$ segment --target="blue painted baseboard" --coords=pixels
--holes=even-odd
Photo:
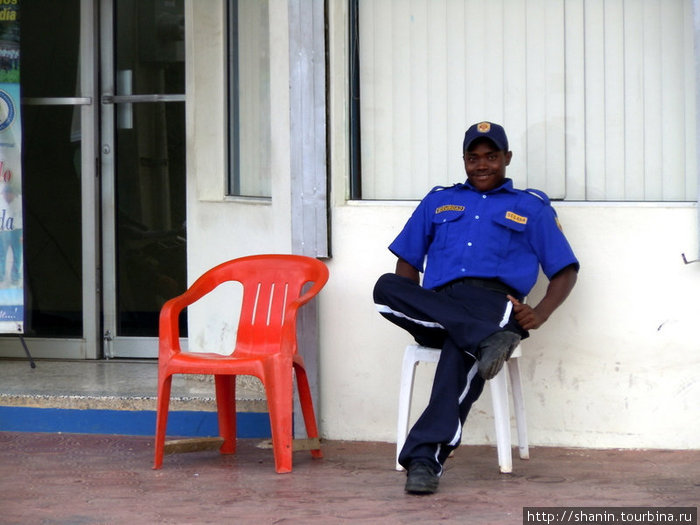
[[[153,435],[155,431],[155,411],[135,411],[96,409],[92,410],[0,406],[0,431],[27,432],[133,435]],[[171,437],[209,437],[218,436],[217,413],[211,412],[169,411],[167,435]],[[269,438],[271,434],[268,413],[241,412],[237,414],[237,435],[241,438]]]

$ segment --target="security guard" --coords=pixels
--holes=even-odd
[[[446,457],[460,444],[462,428],[470,408],[482,392],[485,381],[495,376],[528,330],[539,328],[564,301],[575,285],[579,264],[559,224],[556,214],[545,194],[536,190],[517,190],[504,174],[512,156],[504,129],[498,124],[483,121],[470,127],[465,133],[463,151],[467,182],[449,187],[435,187],[421,202],[389,249],[398,257],[395,273],[381,276],[374,288],[374,302],[383,316],[411,333],[419,344],[442,348],[428,406],[411,430],[398,460],[407,470],[406,492],[416,494],[429,494],[436,491]],[[540,266],[550,281],[545,296],[534,308],[522,301],[536,282]],[[424,272],[422,287],[419,273]]]

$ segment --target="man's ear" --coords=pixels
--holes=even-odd
[[[505,164],[507,167],[510,163],[512,158],[512,151],[507,151],[505,154]]]

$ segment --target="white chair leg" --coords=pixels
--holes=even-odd
[[[529,452],[526,421],[518,359],[522,352],[519,345],[498,374],[488,382],[491,390],[498,456],[499,468],[502,473],[512,473],[511,428],[508,389],[508,377],[510,379],[518,436],[520,459],[529,459]],[[414,345],[407,345],[404,353],[401,376],[397,422],[396,453],[396,470],[404,470],[398,462],[398,458],[407,437],[416,367],[419,362],[438,362],[441,350]]]
[[[405,351],[402,366],[398,408],[397,427],[396,460],[395,468],[399,471],[404,470],[398,461],[399,454],[404,445],[408,430],[409,418],[412,398],[415,369],[417,362],[415,357],[416,345],[408,345]]]
[[[510,426],[510,417],[508,401],[507,376],[505,370],[508,366],[506,362],[503,367],[495,377],[489,381],[493,407],[496,436],[499,467],[502,473],[512,473],[511,431]]]
[[[518,436],[519,454],[521,459],[525,460],[529,459],[529,450],[527,430],[526,418],[522,388],[521,377],[519,367],[519,360],[517,357],[509,359],[508,367],[511,385],[511,389]]]

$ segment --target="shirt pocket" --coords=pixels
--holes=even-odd
[[[444,248],[456,241],[459,236],[460,229],[465,227],[459,222],[464,217],[465,209],[459,210],[451,210],[443,211],[434,215],[432,220],[433,226],[433,243],[437,247]]]
[[[500,215],[493,218],[493,221],[500,225],[505,227],[512,231],[519,232],[524,232],[527,226],[528,218],[517,214],[513,212],[508,211]]]
[[[527,229],[527,218],[512,212],[507,212],[493,218],[494,227],[497,233],[492,240],[496,241],[493,246],[495,254],[500,258],[506,258],[510,256],[512,250],[516,250],[519,245],[525,241],[525,233]]]

